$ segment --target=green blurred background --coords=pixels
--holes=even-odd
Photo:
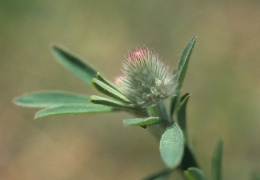
[[[191,96],[188,108],[188,122],[195,152],[206,175],[210,175],[211,156],[218,137],[224,138],[224,154],[223,167],[224,179],[229,180],[250,179],[252,173],[260,171],[260,143],[259,139],[260,121],[260,70],[260,0],[226,0],[211,1],[167,0],[163,1],[149,0],[115,1],[51,0],[0,0],[0,168],[0,179],[11,180],[15,179],[24,180],[46,179],[50,180],[63,179],[69,180],[80,179],[124,179],[128,180],[139,179],[164,167],[158,151],[158,144],[149,133],[141,128],[124,127],[121,120],[132,115],[123,113],[59,116],[36,120],[32,119],[36,110],[18,107],[11,102],[13,98],[24,93],[40,90],[51,90],[56,89],[88,94],[97,93],[57,63],[50,53],[50,46],[53,42],[61,44],[88,61],[111,80],[121,74],[120,67],[124,56],[129,49],[145,45],[154,49],[173,67],[175,67],[186,44],[194,35],[198,37],[182,92],[190,92]]]

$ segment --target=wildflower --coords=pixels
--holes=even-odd
[[[176,94],[177,89],[177,85],[176,74],[173,73],[167,65],[161,61],[158,55],[153,51],[145,47],[134,49],[127,54],[123,63],[123,67],[122,69],[124,76],[122,80],[124,86],[123,91],[127,98],[131,101],[133,105],[144,107],[151,105],[155,105],[157,101],[164,99],[168,97]]]

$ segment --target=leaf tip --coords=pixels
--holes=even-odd
[[[17,104],[15,105],[19,105],[19,98],[21,97],[16,97],[12,99],[12,103]]]
[[[42,109],[37,112],[35,114],[33,119],[36,120],[41,119],[39,118],[47,117],[41,114],[43,110],[44,111],[46,109]]]
[[[49,44],[50,49],[52,53],[57,53],[57,50],[58,52],[60,48],[61,50],[61,46],[53,42]]]
[[[91,103],[96,104],[95,101],[95,100],[99,97],[95,95],[91,95],[89,101]]]
[[[12,103],[13,103],[18,106],[28,107],[28,103],[27,105],[26,101],[24,101],[23,97],[26,95],[22,95],[22,96],[15,97],[12,101]]]

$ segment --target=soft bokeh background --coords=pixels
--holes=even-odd
[[[158,152],[158,144],[149,133],[141,128],[123,127],[121,120],[131,115],[124,113],[93,115],[57,116],[33,121],[35,110],[15,106],[12,102],[13,97],[32,91],[58,89],[87,94],[95,93],[92,89],[57,63],[52,56],[49,47],[52,42],[61,44],[91,63],[111,80],[122,74],[120,68],[123,57],[129,49],[145,45],[154,49],[172,66],[176,65],[187,42],[194,36],[198,36],[196,47],[192,56],[184,86],[182,91],[191,93],[188,111],[188,122],[195,152],[206,175],[210,176],[211,155],[218,137],[224,138],[224,179],[232,179],[241,180],[250,179],[252,173],[260,172],[260,143],[259,139],[260,121],[260,60],[260,0],[195,1],[185,0],[166,1],[149,0],[115,1],[51,0],[0,0],[0,160],[0,179],[11,180],[15,179],[24,180],[46,179],[50,180],[99,179],[140,179],[151,173],[164,167]]]

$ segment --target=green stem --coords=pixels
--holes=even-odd
[[[156,106],[159,117],[160,117],[164,120],[170,122],[168,123],[172,122],[172,121],[169,114],[166,109],[164,101],[160,100],[162,101],[157,102]]]
[[[163,121],[163,123],[157,125],[149,126],[148,129],[153,135],[155,135],[158,140],[160,139],[166,128],[170,121],[170,117],[167,112],[163,101],[159,101],[155,106],[150,106],[146,108],[148,117],[149,116],[152,116],[161,118]]]

